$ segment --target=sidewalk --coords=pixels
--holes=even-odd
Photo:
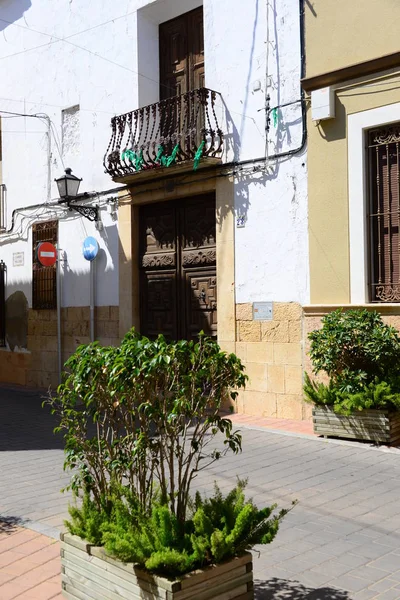
[[[61,600],[61,570],[58,541],[30,530],[11,524],[4,523],[0,521],[0,600]],[[311,422],[266,418],[260,418],[243,415],[235,414],[229,416],[237,427],[241,425],[300,434],[313,435]]]
[[[313,429],[313,424],[311,420],[293,420],[273,418],[264,418],[252,416],[244,414],[233,414],[231,415],[227,415],[235,425],[240,426],[241,425],[277,431],[288,432],[299,434],[315,436]]]
[[[284,519],[276,540],[254,554],[254,578],[255,600],[400,600],[400,450],[363,443],[323,439],[313,435],[311,422],[260,419],[243,415],[230,415],[243,437],[243,452],[238,455],[230,454],[197,476],[193,490],[205,493],[213,490],[215,481],[224,492],[232,488],[237,478],[248,478],[247,494],[261,507],[277,502],[280,508],[290,507],[295,498],[299,503]],[[66,515],[71,493],[60,494],[60,489],[68,483],[70,474],[62,469],[64,458],[61,437],[51,434],[56,421],[41,405],[40,394],[0,388],[0,600],[61,600],[60,570],[57,537]],[[24,525],[36,531],[20,529]]]
[[[61,592],[60,555],[59,543],[55,540],[30,530],[2,522],[0,522],[0,600],[62,600]]]

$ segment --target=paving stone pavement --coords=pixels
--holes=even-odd
[[[269,430],[241,424],[243,439],[243,454],[224,458],[196,478],[196,488],[208,492],[216,480],[223,491],[232,488],[237,476],[248,479],[248,492],[259,506],[274,502],[287,508],[295,498],[299,502],[285,519],[276,539],[270,546],[262,547],[254,558],[255,600],[299,600],[305,598],[316,600],[400,600],[400,451],[376,448],[365,444],[330,441],[282,432],[277,433]],[[63,456],[61,439],[53,436],[54,418],[40,407],[41,401],[37,393],[0,388],[0,519],[25,525],[38,533],[56,537],[66,513],[68,496],[58,492],[69,479],[62,470]],[[3,600],[1,578],[2,570],[0,565],[0,599]]]
[[[62,600],[59,549],[58,541],[30,530],[21,528],[10,522],[0,523],[0,600],[11,600],[15,598],[19,600]]]

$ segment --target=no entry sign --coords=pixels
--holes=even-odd
[[[56,263],[57,257],[57,251],[54,245],[49,242],[44,242],[39,245],[37,253],[38,259],[40,263],[44,266],[52,266]]]

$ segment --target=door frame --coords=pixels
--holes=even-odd
[[[218,341],[222,348],[229,352],[235,352],[236,329],[235,310],[235,301],[234,208],[234,182],[233,177],[216,178],[212,177],[206,179],[199,173],[193,173],[186,180],[186,185],[178,186],[169,185],[168,190],[158,182],[132,186],[128,190],[120,191],[119,212],[119,235],[120,239],[119,258],[119,293],[120,315],[120,335],[121,339],[132,326],[140,333],[139,278],[139,205],[171,200],[214,192],[216,200],[216,247],[218,268],[217,274],[218,320]]]

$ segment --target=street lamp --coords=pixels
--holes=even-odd
[[[82,180],[72,174],[72,170],[69,168],[65,168],[65,175],[55,180],[57,184],[60,199],[59,203],[67,202],[77,196],[80,184]]]
[[[66,204],[70,211],[76,211],[84,217],[91,221],[98,222],[99,220],[99,211],[98,206],[94,206],[78,204],[76,203],[81,179],[73,175],[71,168],[66,168],[65,173],[62,177],[55,179],[58,188],[59,196],[58,204]],[[80,195],[82,199],[87,197],[90,195],[86,193]]]

